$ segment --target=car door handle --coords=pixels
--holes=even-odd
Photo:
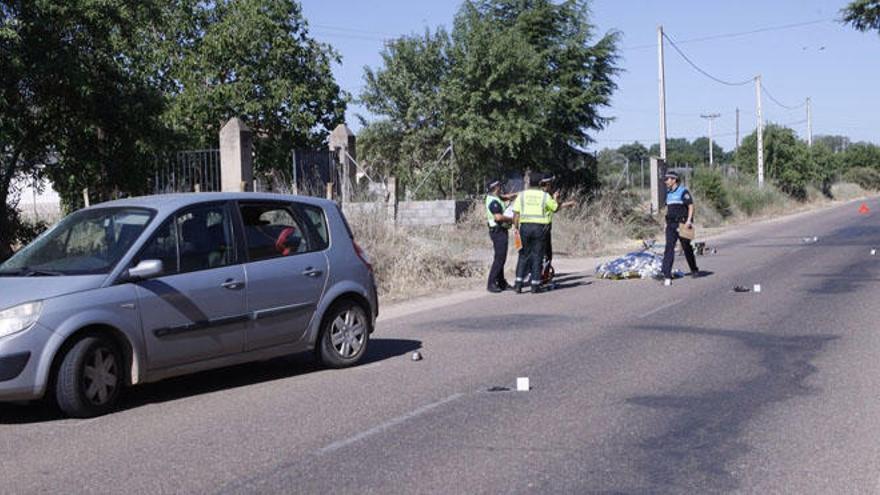
[[[220,287],[231,290],[236,290],[240,289],[244,287],[245,283],[237,280],[230,279],[222,283]]]
[[[309,267],[302,272],[302,275],[310,277],[316,277],[322,274],[322,271],[314,268],[313,267]]]

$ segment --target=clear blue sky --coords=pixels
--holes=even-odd
[[[731,82],[745,81],[760,73],[769,94],[785,106],[800,106],[808,96],[812,98],[813,134],[843,134],[855,141],[869,141],[880,144],[880,37],[875,33],[860,33],[835,21],[846,1],[821,0],[727,1],[699,1],[601,0],[590,3],[597,35],[614,29],[622,34],[619,86],[605,115],[616,119],[605,130],[596,134],[594,148],[613,147],[636,140],[648,145],[658,140],[657,26],[662,24],[667,35],[672,38],[691,60],[713,76]],[[334,46],[342,55],[342,64],[333,70],[342,88],[357,96],[363,84],[363,66],[378,67],[383,40],[442,26],[450,28],[460,0],[381,0],[377,2],[305,0],[301,3],[313,37]],[[740,107],[740,129],[743,136],[755,130],[755,84],[733,87],[719,84],[695,71],[666,43],[667,124],[669,137],[694,138],[708,134],[708,122],[700,117],[700,113],[721,113],[714,130],[717,143],[729,151],[735,142],[735,108]],[[806,133],[806,109],[789,110],[775,104],[765,92],[763,100],[764,120],[789,125],[803,137]],[[366,114],[362,107],[350,105],[347,121],[357,131],[356,113]],[[752,32],[796,24],[803,26]]]

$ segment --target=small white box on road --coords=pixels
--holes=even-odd
[[[530,389],[529,378],[527,377],[518,377],[517,380],[517,391],[529,391]]]
[[[761,291],[761,285],[759,284],[754,284],[753,288],[753,292],[758,293],[762,292]]]
[[[876,255],[876,249],[872,249],[870,252],[870,253],[872,256]]]

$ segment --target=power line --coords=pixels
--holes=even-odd
[[[741,86],[752,83],[753,79],[752,78],[739,82],[729,82],[716,77],[710,74],[698,66],[692,61],[687,56],[664,31],[663,36],[679,54],[684,60],[696,70],[705,76],[721,84],[729,86]]]
[[[765,93],[768,98],[776,104],[781,107],[788,110],[796,110],[802,108],[806,105],[806,102],[800,104],[795,106],[791,106],[783,104],[773,97],[766,87],[762,82],[761,86]]]
[[[834,22],[834,19],[826,19],[828,18],[785,25],[774,26],[747,31],[721,34],[683,40],[679,41],[680,44],[703,42],[711,40],[738,37],[766,32],[782,30],[829,22]],[[656,48],[656,44],[645,44],[643,45],[637,45],[629,47],[624,47],[623,50],[632,50],[652,48]]]

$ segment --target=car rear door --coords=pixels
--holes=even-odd
[[[245,242],[247,261],[245,268],[248,280],[247,305],[253,321],[246,337],[245,348],[251,350],[300,341],[309,326],[324,290],[328,272],[328,262],[325,253],[329,243],[314,234],[313,229],[304,217],[302,211],[292,202],[239,202],[239,210]]]
[[[157,259],[162,260],[165,272],[162,276],[136,283],[149,369],[160,369],[214,358],[242,351],[248,320],[244,267],[237,261],[234,238],[231,205],[224,203],[212,203],[182,210],[164,223],[147,243],[135,261]]]

